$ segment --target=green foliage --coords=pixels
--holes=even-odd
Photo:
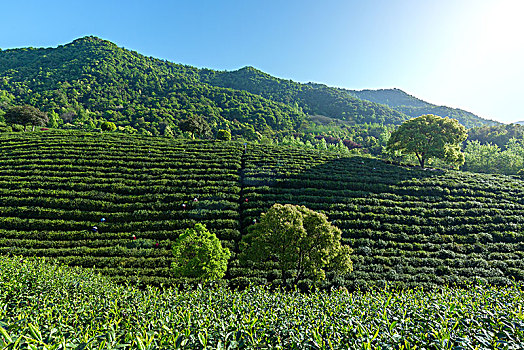
[[[24,127],[24,126],[18,124],[14,124],[10,126],[12,127],[11,128],[13,132],[23,132],[25,128]]]
[[[478,141],[482,144],[491,144],[496,145],[503,150],[505,150],[507,144],[513,139],[520,141],[524,141],[524,125],[516,124],[502,124],[498,125],[478,127],[468,130],[468,141]]]
[[[28,103],[50,113],[56,113],[61,119],[52,118],[50,127],[63,127],[62,122],[80,130],[91,121],[96,125],[103,119],[122,127],[129,126],[145,134],[157,135],[163,124],[168,124],[175,134],[179,134],[179,122],[193,115],[204,116],[214,132],[227,126],[233,133],[250,124],[258,131],[280,132],[284,130],[293,131],[307,118],[304,113],[291,106],[243,91],[228,89],[212,85],[204,81],[205,70],[200,70],[194,67],[180,65],[149,57],[121,48],[110,42],[94,37],[84,37],[66,45],[47,49],[17,49],[0,51],[0,110],[8,105]]]
[[[107,131],[112,132],[116,130],[117,128],[115,124],[111,122],[105,121],[103,121],[100,126],[102,131]]]
[[[240,187],[238,176],[243,146],[240,142],[193,141],[110,133],[92,133],[73,131],[51,130],[38,133],[1,133],[0,138],[0,160],[3,165],[0,170],[0,254],[43,255],[52,256],[58,261],[72,265],[88,267],[96,266],[100,272],[122,282],[137,274],[144,284],[177,284],[186,281],[176,279],[171,270],[173,240],[187,228],[201,222],[220,238],[223,246],[232,250],[235,246],[234,240],[240,237],[238,194]],[[98,232],[91,232],[92,226],[97,226]]]
[[[478,140],[471,141],[467,141],[464,151],[465,161],[463,168],[461,169],[476,172],[511,174],[516,174],[524,165],[524,140],[510,139],[505,145],[504,149],[499,148],[496,144],[487,143],[482,145]]]
[[[53,111],[52,111],[48,113],[49,118],[48,127],[53,128],[58,128],[61,124],[62,123],[63,125],[63,120],[60,118],[58,114]]]
[[[8,132],[12,131],[12,126],[8,126],[6,123],[2,122],[0,122],[0,132]]]
[[[211,129],[209,125],[205,119],[201,116],[193,115],[184,120],[180,121],[179,126],[180,130],[186,132],[190,133],[190,134],[193,139],[195,135],[199,136],[201,138],[208,138],[211,134]]]
[[[350,290],[364,290],[387,283],[398,288],[422,287],[429,290],[447,284],[465,286],[479,278],[492,284],[501,285],[524,280],[524,224],[522,220],[524,209],[524,183],[519,177],[394,166],[372,158],[296,147],[286,144],[264,144],[174,139],[110,133],[51,130],[37,133],[0,133],[0,254],[14,254],[28,256],[47,256],[59,262],[75,266],[91,267],[119,282],[134,280],[153,285],[181,284],[186,281],[175,278],[171,269],[173,239],[197,223],[204,223],[233,254],[223,283],[233,288],[282,281],[281,271],[274,260],[248,267],[239,263],[238,246],[247,228],[276,202],[304,206],[325,214],[342,232],[341,244],[350,246],[355,250],[351,256],[355,271],[342,276],[327,271],[325,281],[317,283],[321,289],[343,286]],[[316,282],[306,278],[297,285],[304,290]],[[98,233],[90,231],[93,226],[98,226]]]
[[[377,90],[360,90],[362,91],[349,90],[350,94],[361,99],[385,105],[399,112],[407,115],[412,118],[427,114],[431,114],[458,120],[463,125],[467,128],[480,127],[487,125],[500,124],[494,121],[484,119],[472,113],[459,109],[442,106],[438,106],[421,100],[398,89],[381,89]]]
[[[464,163],[464,156],[460,150],[460,145],[467,137],[466,128],[459,124],[457,120],[448,118],[443,118],[433,115],[424,115],[405,122],[395,131],[392,133],[387,145],[388,148],[393,151],[397,150],[408,153],[415,154],[421,167],[424,168],[426,160],[432,158],[438,158],[452,164],[460,165]]]
[[[25,259],[0,257],[0,303],[3,307],[0,331],[0,348],[5,349],[235,349],[419,349],[467,349],[522,348],[524,339],[524,325],[522,307],[524,300],[523,286],[516,284],[505,287],[482,285],[468,285],[466,289],[443,287],[439,291],[431,292],[417,288],[413,290],[397,290],[387,287],[364,292],[349,293],[342,288],[329,292],[317,291],[306,294],[297,292],[271,291],[259,286],[242,291],[233,291],[228,288],[202,288],[186,291],[168,288],[139,288],[114,284],[90,270],[73,269],[34,258]]]
[[[262,214],[260,222],[249,227],[248,234],[243,237],[241,245],[241,260],[246,261],[262,262],[272,258],[276,259],[278,265],[282,272],[283,282],[286,286],[286,276],[291,275],[293,285],[304,278],[309,277],[316,281],[325,280],[325,270],[330,270],[342,273],[346,273],[352,270],[352,264],[350,257],[352,250],[349,246],[340,244],[341,230],[329,223],[325,215],[301,206],[275,204],[266,213]]]
[[[172,266],[174,274],[178,277],[186,277],[195,278],[202,281],[216,280],[221,278],[225,275],[227,268],[227,263],[231,256],[231,254],[228,248],[223,248],[219,240],[215,234],[209,232],[203,224],[196,224],[193,229],[188,229],[178,237],[173,246],[173,261]]]
[[[298,111],[302,111],[309,115],[318,115],[359,124],[369,123],[399,124],[408,117],[386,106],[359,99],[350,95],[347,90],[329,87],[321,84],[301,84],[290,80],[278,79],[252,67],[245,67],[239,70],[230,72],[217,72],[206,70],[201,72],[205,80],[212,85],[246,91],[280,103],[284,103],[293,107]]]
[[[262,136],[260,133],[256,132],[253,126],[249,125],[244,127],[239,131],[239,135],[244,139],[248,141],[256,141],[260,140]]]
[[[218,140],[229,141],[231,140],[231,133],[229,130],[219,129],[217,133],[217,138]]]
[[[8,108],[4,116],[6,122],[10,124],[19,124],[24,126],[24,132],[27,125],[32,125],[34,131],[34,126],[44,126],[48,122],[48,118],[47,114],[32,106],[28,105],[24,105],[22,106],[13,106]]]
[[[468,133],[468,139],[464,149],[465,159],[465,163],[462,169],[470,171],[479,172],[510,174],[515,174],[524,166],[523,162],[524,156],[524,126],[516,124],[511,124],[507,125],[501,125],[471,129]]]

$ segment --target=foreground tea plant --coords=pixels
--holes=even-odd
[[[426,292],[422,290],[396,291],[387,289],[352,293],[341,290],[303,294],[296,292],[270,291],[263,287],[253,287],[240,292],[221,288],[198,288],[190,291],[150,288],[142,290],[132,286],[117,285],[89,270],[82,270],[49,263],[42,259],[10,258],[1,257],[0,262],[0,348],[15,349],[420,349],[519,349],[524,347],[524,293],[519,285],[504,287],[479,286],[464,290],[446,288],[438,292]]]

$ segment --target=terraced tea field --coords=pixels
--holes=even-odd
[[[387,283],[399,286],[432,286],[446,284],[463,284],[478,278],[493,284],[508,284],[511,278],[524,279],[524,183],[512,177],[399,167],[386,164],[382,161],[358,157],[346,158],[329,157],[309,154],[302,151],[265,146],[251,146],[246,154],[246,164],[243,193],[250,201],[241,205],[245,226],[276,202],[298,204],[326,213],[335,225],[342,229],[344,242],[354,248],[354,272],[345,279],[335,278],[332,283],[358,288],[366,288],[369,284],[382,285]],[[263,277],[278,277],[278,271],[274,271]]]
[[[48,256],[71,265],[95,268],[121,282],[137,279],[154,284],[177,282],[170,275],[170,246],[181,231],[201,221],[235,252],[243,230],[275,202],[300,204],[325,213],[343,232],[343,240],[354,248],[354,272],[346,276],[330,276],[326,285],[343,285],[349,288],[367,288],[370,284],[431,287],[449,283],[464,284],[479,278],[494,284],[507,284],[513,279],[524,280],[524,182],[514,177],[398,167],[377,160],[359,157],[340,158],[334,154],[278,146],[249,144],[244,153],[244,145],[237,142],[187,141],[109,134],[94,134],[75,132],[0,134],[0,253],[33,256]],[[240,266],[233,253],[227,277],[232,286],[244,286],[251,282],[261,283],[279,279],[279,272],[267,263],[264,270]]]
[[[43,133],[39,134],[10,135],[1,137],[0,172],[0,253],[33,256],[49,256],[67,264],[88,267],[96,266],[102,273],[124,280],[139,275],[141,280],[147,283],[169,283],[171,276],[169,271],[171,241],[177,238],[180,232],[198,222],[204,223],[231,249],[239,237],[239,174],[242,149],[240,144],[211,142],[181,142],[158,139],[75,133]]]

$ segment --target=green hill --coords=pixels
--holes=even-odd
[[[354,248],[354,272],[344,277],[328,276],[327,285],[342,285],[353,288],[388,282],[399,286],[419,286],[432,287],[448,283],[467,283],[479,278],[495,284],[509,283],[511,279],[524,280],[524,220],[521,214],[524,207],[524,182],[513,177],[450,171],[421,170],[390,165],[378,160],[359,157],[344,158],[330,153],[248,143],[246,153],[240,142],[190,141],[109,134],[58,131],[29,133],[5,133],[0,135],[0,253],[31,256],[48,256],[71,265],[95,268],[119,281],[132,280],[138,276],[142,281],[154,284],[175,282],[170,273],[170,246],[181,231],[197,222],[203,223],[222,240],[223,244],[237,252],[237,244],[247,226],[275,202],[300,204],[325,213],[343,232],[343,241]],[[264,271],[240,266],[234,253],[226,276],[232,286],[244,286],[251,281],[259,283],[279,279],[279,272],[269,264]]]
[[[351,95],[364,100],[369,101],[388,106],[393,109],[410,117],[417,117],[424,114],[434,114],[443,117],[448,117],[456,119],[462,124],[468,128],[490,125],[499,125],[499,122],[484,119],[470,112],[460,109],[443,106],[439,106],[426,102],[406,93],[399,89],[380,89],[378,90],[345,90]]]
[[[511,139],[515,139],[520,141],[524,140],[524,125],[516,123],[511,124],[502,124],[490,126],[477,127],[472,129],[468,131],[468,140],[472,141],[476,140],[483,144],[487,144],[490,143],[498,146],[504,150]]]
[[[302,112],[292,107],[243,91],[215,87],[200,81],[199,70],[193,67],[179,65],[149,57],[121,48],[110,42],[94,37],[86,37],[56,48],[39,49],[29,48],[0,51],[0,105],[28,103],[52,114],[60,125],[65,122],[87,130],[98,127],[103,120],[111,121],[123,127],[128,125],[147,134],[162,135],[168,126],[176,133],[179,120],[195,114],[204,116],[215,131],[219,128],[230,128],[234,134],[241,133],[244,128],[250,126],[261,132],[293,131],[299,128],[306,118]]]
[[[335,128],[343,138],[356,133],[340,131],[340,122],[346,129],[364,124],[397,125],[411,116],[431,111],[442,116],[438,110],[424,109],[411,110],[411,105],[387,107],[388,101],[366,101],[372,98],[357,93],[320,84],[302,84],[274,77],[248,66],[233,72],[222,72],[177,64],[145,56],[96,37],[85,37],[55,48],[29,48],[0,50],[0,120],[4,109],[13,104],[30,104],[49,113],[52,127],[92,130],[100,127],[103,121],[112,121],[125,132],[158,135],[180,134],[178,126],[181,119],[194,115],[204,116],[214,132],[220,129],[230,129],[233,135],[254,135],[253,130],[270,137],[314,130],[308,127],[312,121],[332,121],[331,126],[322,130],[324,134]],[[484,124],[488,122],[459,110],[455,110],[451,116],[456,117],[467,126]]]
[[[307,115],[319,115],[335,119],[347,121],[352,124],[374,123],[391,124],[399,124],[408,118],[406,115],[383,105],[359,99],[347,94],[344,90],[330,87],[322,84],[302,84],[289,80],[279,79],[252,67],[245,67],[236,71],[228,72],[216,72],[206,75],[206,79],[211,85],[247,91],[277,102],[299,106]]]

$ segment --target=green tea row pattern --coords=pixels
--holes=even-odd
[[[170,272],[172,243],[182,231],[198,222],[203,223],[219,237],[225,245],[234,250],[240,237],[239,206],[239,184],[242,149],[241,143],[226,143],[131,137],[119,134],[112,135],[80,133],[47,132],[41,133],[7,134],[0,136],[2,151],[0,155],[0,253],[52,257],[67,264],[86,267],[93,267],[119,281],[127,281],[138,276],[142,282],[156,284],[174,282]]]
[[[193,141],[123,135],[49,131],[33,133],[7,133],[0,136],[0,253],[31,256],[48,256],[71,265],[95,268],[118,281],[140,281],[153,284],[181,282],[171,275],[171,245],[181,232],[198,222],[203,223],[233,252],[226,278],[232,286],[278,281],[281,275],[273,262],[253,266],[242,266],[237,259],[238,243],[248,227],[276,202],[303,205],[326,214],[331,221],[343,231],[343,242],[353,247],[354,271],[346,276],[329,275],[325,287],[343,285],[351,289],[388,284],[404,287],[420,286],[433,287],[445,284],[465,284],[479,279],[495,284],[505,284],[524,279],[524,182],[514,177],[393,166],[378,160],[364,157],[341,157],[335,154],[280,146],[233,142]]]

